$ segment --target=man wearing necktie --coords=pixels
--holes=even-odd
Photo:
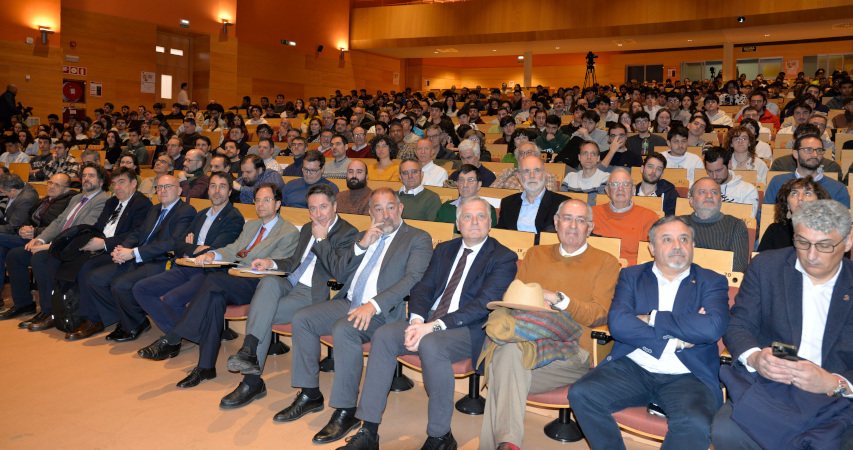
[[[104,233],[104,238],[93,238],[79,250],[91,256],[81,264],[79,260],[70,261],[71,269],[48,252],[38,252],[32,258],[32,270],[39,287],[39,303],[41,311],[46,314],[41,321],[34,318],[28,328],[32,331],[48,329],[53,326],[51,299],[56,278],[80,280],[88,273],[96,268],[112,263],[111,251],[133,232],[142,226],[145,217],[153,205],[148,198],[137,191],[137,181],[135,172],[128,168],[118,167],[112,171],[111,184],[115,195],[107,200],[94,228]],[[81,339],[102,331],[104,327],[96,311],[90,310],[92,305],[88,304],[76,313],[85,320],[70,333],[66,333],[66,339],[71,340]],[[90,293],[88,285],[83,285],[78,282],[78,287],[81,292],[85,290]],[[57,272],[62,264],[62,273],[57,278]]]
[[[80,303],[90,311],[95,311],[105,327],[120,322],[113,331],[105,339],[120,342],[135,340],[150,327],[150,322],[141,306],[133,299],[132,288],[135,283],[165,270],[168,260],[167,252],[174,251],[196,214],[195,208],[180,200],[181,189],[176,178],[169,175],[163,175],[157,181],[156,191],[160,204],[149,209],[142,226],[125,238],[110,254],[112,262],[89,272],[80,282],[88,286],[87,291],[81,291]]]
[[[308,413],[322,411],[325,399],[319,389],[320,336],[332,334],[335,348],[335,374],[329,405],[335,409],[329,422],[313,439],[315,443],[326,443],[339,440],[361,423],[355,416],[359,388],[363,366],[362,344],[370,341],[377,329],[385,324],[401,320],[405,317],[405,298],[424,273],[432,254],[431,237],[425,232],[407,225],[402,220],[403,206],[395,192],[387,188],[381,188],[371,193],[370,201],[371,227],[357,236],[357,244],[348,251],[332,269],[331,274],[343,274],[344,287],[332,300],[300,309],[293,316],[292,322],[294,351],[291,381],[292,387],[302,388],[291,405],[275,415],[274,420],[280,422],[294,421]],[[333,249],[328,244],[315,247],[318,258],[325,258]]]
[[[488,236],[491,226],[490,205],[480,197],[463,198],[456,210],[456,225],[462,237],[438,244],[423,278],[413,287],[408,304],[410,318],[382,325],[373,336],[364,385],[356,416],[364,421],[362,428],[344,449],[378,449],[378,431],[395,371],[397,356],[418,355],[422,361],[424,385],[429,396],[427,438],[424,448],[448,449],[457,447],[450,430],[455,382],[452,364],[470,358],[476,363],[486,335],[482,327],[490,313],[487,303],[500,300],[517,273],[517,254]]]
[[[335,213],[337,205],[334,191],[326,184],[315,184],[307,189],[306,200],[311,220],[302,227],[296,252],[290,258],[279,260],[260,260],[257,265],[263,269],[273,269],[288,272],[288,277],[264,277],[260,282],[252,299],[246,327],[246,336],[242,348],[228,359],[228,370],[243,373],[244,378],[234,391],[223,398],[219,406],[225,410],[241,407],[249,403],[261,393],[266,391],[264,383],[260,376],[271,341],[271,325],[291,323],[293,314],[300,308],[328,300],[329,290],[327,283],[331,278],[344,279],[346,274],[335,274],[330,272],[337,262],[353,245],[358,231]],[[319,261],[315,248],[321,246],[328,246],[333,250],[323,254],[327,257]]]
[[[9,251],[7,255],[7,270],[10,276],[10,282],[14,304],[19,308],[35,312],[35,306],[30,287],[28,272],[34,254],[48,249],[53,239],[69,227],[83,224],[88,225],[94,224],[100,215],[109,196],[105,189],[109,186],[110,179],[109,175],[103,167],[93,164],[84,164],[81,177],[82,192],[73,197],[61,215],[23,247],[18,247]]]
[[[219,350],[221,332],[224,326],[224,315],[227,304],[246,305],[261,279],[256,277],[241,277],[230,275],[224,271],[209,272],[194,296],[186,299],[189,305],[172,330],[148,346],[139,350],[138,354],[143,358],[151,360],[162,360],[176,356],[180,351],[182,338],[199,343],[199,363],[189,374],[176,385],[181,388],[190,388],[216,376],[215,363]],[[290,258],[296,248],[299,235],[297,228],[279,215],[282,197],[281,190],[273,183],[259,183],[254,190],[255,209],[259,218],[246,222],[240,235],[235,242],[214,251],[208,251],[194,258],[199,268],[216,261],[234,262],[243,267],[250,266],[255,269],[261,268],[261,260]]]

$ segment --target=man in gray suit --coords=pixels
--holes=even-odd
[[[180,351],[182,338],[199,343],[199,364],[189,375],[176,385],[182,389],[196,386],[203,381],[216,377],[215,364],[220,345],[220,337],[224,324],[225,309],[228,304],[245,305],[252,299],[247,294],[255,291],[260,279],[255,277],[248,278],[231,275],[224,271],[212,271],[207,276],[193,299],[187,299],[189,306],[171,331],[148,346],[139,350],[138,354],[145,359],[162,360],[176,356]],[[200,267],[217,261],[234,262],[243,267],[250,266],[257,270],[260,266],[258,261],[269,259],[285,259],[292,255],[297,246],[299,232],[294,226],[279,215],[282,197],[281,191],[275,183],[264,182],[254,187],[254,206],[259,218],[246,222],[240,235],[235,242],[214,251],[210,251],[196,257],[194,262]],[[261,397],[266,394],[264,390],[256,394]]]
[[[264,383],[260,376],[271,341],[271,325],[291,323],[293,314],[300,308],[321,302],[329,299],[328,281],[332,278],[344,278],[347,274],[334,274],[329,272],[354,244],[357,233],[355,228],[336,214],[337,205],[334,191],[326,184],[315,184],[306,191],[306,200],[311,221],[302,226],[297,250],[290,258],[277,260],[260,260],[255,264],[262,269],[271,269],[289,272],[289,277],[264,277],[260,282],[252,298],[246,328],[246,336],[242,348],[228,359],[228,370],[243,373],[244,379],[235,390],[222,399],[220,407],[224,409],[240,408],[255,399],[251,392],[260,392]],[[327,240],[333,251],[327,252],[325,258],[319,259],[312,249]]]
[[[291,405],[274,416],[276,422],[288,422],[296,420],[308,413],[322,411],[325,399],[319,389],[320,336],[332,334],[335,347],[335,374],[329,405],[335,409],[329,422],[312,440],[316,443],[327,443],[341,439],[360,424],[355,414],[363,364],[362,344],[370,341],[375,331],[384,324],[404,319],[406,312],[404,299],[426,270],[432,254],[431,237],[425,232],[407,225],[402,220],[403,206],[395,192],[385,187],[372,192],[370,199],[370,213],[373,221],[369,229],[358,235],[356,245],[348,251],[333,270],[333,274],[346,273],[344,287],[332,300],[300,309],[293,315],[293,355],[291,385],[302,389]],[[327,258],[334,248],[324,240],[314,250],[320,259]]]
[[[35,305],[30,289],[28,271],[33,254],[48,249],[53,239],[61,233],[72,226],[84,224],[91,225],[95,223],[100,215],[109,196],[106,190],[110,181],[109,175],[103,167],[95,164],[83,164],[81,174],[82,192],[73,197],[62,214],[40,233],[23,247],[12,249],[7,255],[7,270],[10,277],[13,301],[18,310],[35,313]]]
[[[8,201],[0,223],[0,273],[5,272],[5,256],[11,249],[25,245],[29,240],[19,235],[19,229],[29,223],[29,210],[38,204],[39,198],[37,193],[33,187],[25,182],[17,175],[6,172],[0,176],[0,196],[6,197]],[[35,304],[20,308],[13,306],[0,315],[0,320],[10,319],[30,312],[34,312]],[[2,291],[3,282],[0,278],[0,291]],[[2,300],[0,300],[0,306],[4,306]],[[67,191],[67,181],[64,187]]]

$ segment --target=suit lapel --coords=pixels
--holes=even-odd
[[[688,276],[682,280],[676,293],[672,309],[672,312],[677,313],[682,313],[689,312],[687,309],[690,303],[688,299],[695,297],[696,281],[696,266],[692,263],[691,265]]]
[[[436,291],[437,297],[440,297],[443,293],[446,287],[452,272],[455,268],[454,263],[455,258],[459,251],[462,245],[462,240],[460,237],[457,242],[453,242],[446,251],[442,263],[442,267],[437,282],[440,283],[437,287]]]
[[[785,296],[785,305],[793,342],[791,344],[799,347],[802,335],[802,323],[803,319],[802,310],[802,302],[803,286],[802,282],[803,274],[795,268],[796,258],[796,252],[792,252],[785,267],[787,272],[787,276],[783,276],[786,288],[783,293]]]
[[[403,240],[405,239],[405,235],[408,231],[408,226],[404,221],[400,226],[394,238],[390,244],[381,263],[380,268],[380,273],[384,273],[386,266],[392,258],[390,257],[397,254],[397,248],[403,244]],[[380,283],[382,279],[380,276]]]
[[[642,288],[645,293],[645,304],[641,311],[645,311],[644,314],[649,311],[659,309],[659,292],[657,278],[652,269],[654,262],[648,264],[644,272],[646,274],[642,279],[643,284]]]
[[[551,198],[550,192],[545,188],[544,193],[539,206],[535,220],[535,225],[537,229],[541,229],[539,224],[543,224],[547,218],[548,211],[550,210]]]
[[[850,299],[853,294],[853,276],[851,276],[851,266],[842,261],[841,271],[834,287],[825,328],[822,345],[822,362],[826,362],[834,344],[838,342],[844,325],[848,323],[850,313],[853,306],[853,300]]]
[[[143,195],[136,191],[127,204],[127,205],[122,212],[118,222],[116,225],[116,230],[115,234],[119,234],[119,230],[123,230],[125,225],[130,218],[131,214],[130,213],[135,201],[138,199],[137,195]],[[113,211],[118,207],[119,202],[112,207]]]
[[[278,219],[272,229],[267,234],[266,238],[264,238],[251,250],[260,250],[269,246],[271,242],[275,241],[278,234],[282,228],[284,219],[279,215]],[[251,246],[251,243],[247,244]],[[257,235],[257,229],[256,232]]]

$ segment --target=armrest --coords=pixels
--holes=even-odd
[[[591,330],[591,338],[597,340],[599,345],[604,345],[612,341],[613,339],[609,332],[609,328],[606,324],[605,326],[596,327]]]
[[[730,353],[727,349],[725,349],[721,352],[720,357],[721,366],[722,365],[732,365],[732,357]]]
[[[342,289],[344,285],[343,283],[340,283],[333,279],[327,282],[327,286],[334,290],[338,291]]]

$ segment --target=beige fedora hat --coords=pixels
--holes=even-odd
[[[486,308],[493,309],[499,307],[503,307],[520,310],[546,312],[554,312],[554,310],[547,305],[545,301],[542,287],[537,283],[532,283],[526,284],[519,280],[514,280],[509,286],[503,297],[502,301],[489,302]]]

